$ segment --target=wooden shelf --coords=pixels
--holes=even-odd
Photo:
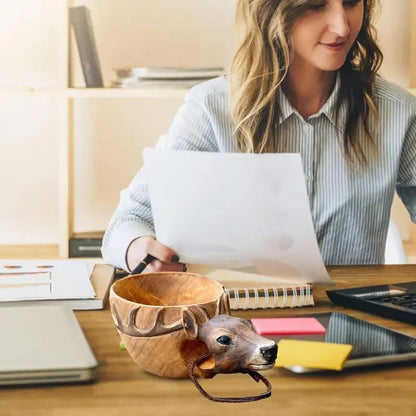
[[[30,245],[0,245],[0,258],[55,258],[59,257],[59,244],[32,244]]]
[[[59,244],[33,244],[31,245],[0,245],[0,258],[18,259],[31,258],[47,258],[51,259],[63,257],[59,255]],[[409,264],[416,264],[416,244],[412,243],[404,242],[404,247],[407,259]],[[95,263],[102,263],[104,262],[102,258],[93,258]],[[88,258],[76,258],[80,260],[88,261]]]
[[[63,257],[59,255],[59,244],[32,244],[30,245],[0,245],[0,258],[6,259],[58,259]],[[71,260],[75,260],[88,262],[92,262],[96,264],[104,264],[104,260],[100,257],[79,257],[75,258],[71,258]]]
[[[65,89],[34,88],[28,87],[26,88],[0,88],[0,97],[44,96],[66,98],[177,98],[182,99],[189,89],[172,87],[135,88],[128,89],[118,88],[69,88]]]
[[[17,96],[15,97],[24,96],[55,96],[60,97],[68,95],[65,89],[51,88],[40,88],[25,87],[21,88],[0,88],[0,97],[12,97]]]
[[[0,88],[0,97],[27,96],[48,96],[64,98],[179,98],[183,98],[190,89],[171,87],[133,88],[126,89],[122,88],[66,88],[61,89],[57,88],[35,88],[27,87],[25,88]],[[416,95],[416,88],[409,88],[408,90],[411,94]]]
[[[146,88],[141,88],[69,88],[67,92],[68,97],[77,98],[183,98],[189,89],[172,87],[158,87]]]

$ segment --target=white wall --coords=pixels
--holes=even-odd
[[[106,84],[113,78],[112,68],[133,65],[227,65],[231,58],[234,45],[233,34],[234,0],[90,0],[79,2],[90,7]],[[181,100],[96,99],[92,100],[77,100],[75,107],[76,156],[75,177],[75,229],[81,231],[105,227],[119,197],[119,190],[126,186],[141,163],[141,150],[144,145],[153,143],[159,135],[167,130]],[[48,242],[58,242],[58,170],[57,163],[58,141],[58,104],[52,97],[4,97],[0,98],[0,183],[2,190],[0,209],[0,244]],[[0,16],[0,52],[3,59],[0,68],[0,88],[25,86],[56,88],[59,84],[59,39],[63,29],[60,25],[59,11],[65,0],[15,0],[4,2]],[[382,0],[382,12],[378,23],[380,43],[385,54],[383,75],[405,87],[408,83],[409,0]],[[75,59],[76,83],[82,84],[78,63]]]
[[[386,78],[404,87],[409,87],[410,47],[410,0],[379,0],[381,5],[376,26],[378,33],[378,38],[380,46],[384,55],[384,62],[380,73]]]
[[[381,70],[381,74],[390,81],[394,82],[403,87],[409,87],[410,47],[410,0],[400,0],[396,1],[388,0],[380,0],[382,8],[377,21],[376,26],[378,30],[378,37],[380,46],[384,55],[384,61]],[[398,197],[396,196],[393,203],[392,212],[392,218],[399,230],[403,240],[408,240],[416,236],[416,227],[411,221],[406,209]]]
[[[0,88],[31,86],[52,88],[58,86],[58,78],[59,65],[57,57],[59,53],[59,33],[62,29],[60,25],[60,21],[57,17],[64,0],[15,0],[11,1],[3,0],[1,4],[0,22],[0,55],[2,59],[0,67]]]
[[[57,151],[58,105],[56,99],[49,97],[37,97],[21,95],[9,96],[2,94],[0,100],[0,244],[13,244],[35,242],[46,243],[58,240],[58,170]],[[56,58],[59,54],[59,21],[56,17],[62,4],[54,0],[15,0],[1,2],[0,25],[0,55],[2,59],[0,67],[0,89],[29,87],[57,88],[59,81],[59,64]]]
[[[1,191],[0,202],[0,244],[18,244],[34,242],[45,243],[58,240],[58,162],[57,158],[58,146],[56,134],[58,126],[57,101],[51,98],[15,97],[13,98],[0,98],[0,187]]]

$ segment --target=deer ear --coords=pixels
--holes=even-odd
[[[188,309],[182,309],[182,314],[181,318],[183,327],[188,336],[192,339],[197,338],[198,334],[198,325],[194,314]]]
[[[199,368],[203,370],[211,370],[215,367],[216,363],[214,357],[213,358],[212,356],[205,359],[200,363],[198,365]]]

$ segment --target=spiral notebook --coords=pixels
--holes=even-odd
[[[292,308],[310,306],[314,306],[313,293],[313,288],[311,284],[298,282],[290,282],[260,275],[227,270],[218,269],[204,274],[205,276],[219,281],[224,287],[228,295],[231,310],[263,309]]]

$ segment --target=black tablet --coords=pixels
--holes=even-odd
[[[353,346],[352,352],[345,364],[344,369],[368,366],[405,363],[413,362],[416,366],[416,338],[397,331],[373,324],[363,320],[338,312],[324,314],[308,315],[308,317],[315,317],[326,329],[326,333],[321,335],[308,335],[290,336],[291,339],[298,339],[331,343],[348,344]],[[287,367],[287,369],[297,373],[308,373],[328,370],[311,369],[299,366]],[[288,338],[288,336],[276,336],[271,338],[277,342],[282,338]]]

